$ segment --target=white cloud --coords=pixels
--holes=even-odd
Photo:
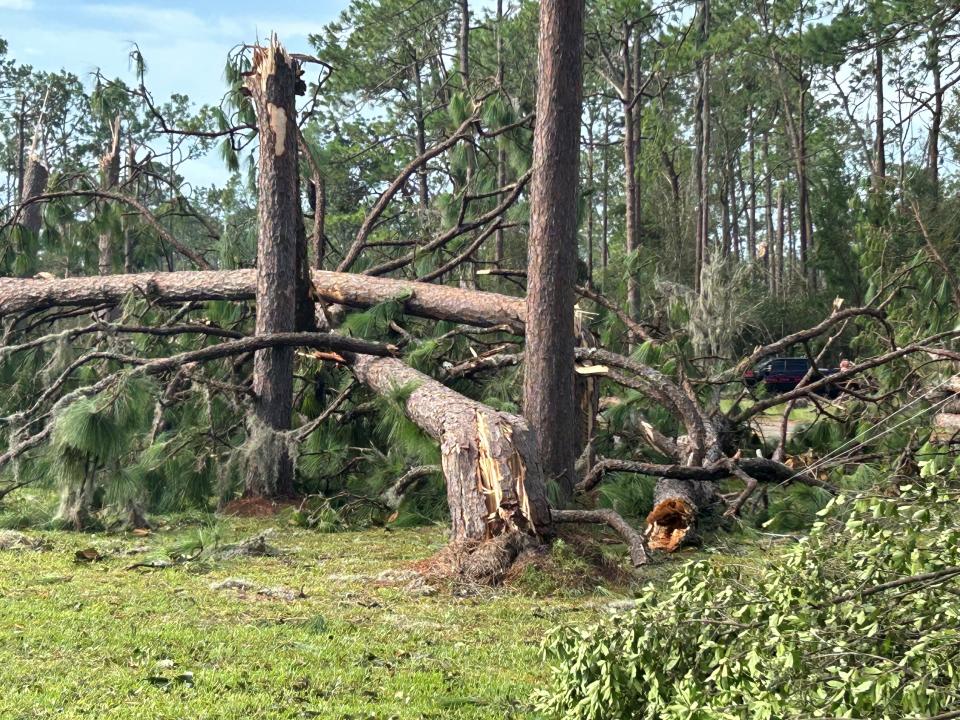
[[[184,10],[157,8],[148,5],[128,4],[124,5],[91,4],[79,6],[84,12],[102,18],[107,18],[124,22],[126,26],[140,29],[145,28],[158,32],[171,32],[180,33],[193,31],[198,32],[208,29],[207,25],[199,16],[192,12]]]
[[[0,0],[0,9],[25,11],[33,9],[34,5],[33,0]]]

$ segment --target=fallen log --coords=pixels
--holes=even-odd
[[[493,580],[508,567],[519,552],[551,534],[551,517],[534,437],[523,418],[496,410],[461,395],[396,359],[358,355],[347,358],[355,377],[379,394],[388,395],[403,387],[413,387],[403,405],[409,419],[440,444],[441,465],[446,483],[451,522],[451,541],[459,572],[474,580]]]
[[[162,303],[220,300],[241,301],[254,299],[257,282],[256,269],[223,271],[189,271],[82,277],[63,279],[32,279],[0,278],[0,317],[29,312],[35,312],[58,306],[90,307],[118,303],[132,293]],[[525,299],[494,293],[468,290],[435,284],[328,271],[313,270],[312,279],[317,297],[325,302],[363,308],[399,298],[405,298],[405,311],[417,316],[479,326],[505,325],[522,334],[525,311]]]
[[[655,486],[653,510],[647,515],[647,544],[650,549],[657,550],[673,551],[694,540],[698,518],[703,510],[718,499],[717,489],[713,482],[670,478],[660,478]]]

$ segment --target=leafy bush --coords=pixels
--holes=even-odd
[[[960,523],[956,508],[959,490],[945,486],[942,474],[926,487],[901,485],[899,497],[869,496],[835,499],[823,511],[810,536],[777,557],[752,566],[701,561],[688,563],[666,583],[646,586],[629,612],[584,629],[559,628],[545,641],[544,654],[552,666],[549,688],[538,695],[538,709],[550,715],[581,719],[642,718],[662,720],[774,719],[792,717],[928,718],[960,705]]]

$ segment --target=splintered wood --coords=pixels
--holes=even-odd
[[[485,412],[477,409],[476,416],[478,458],[477,489],[483,495],[487,510],[487,528],[489,537],[497,536],[505,529],[532,530],[528,520],[531,516],[525,485],[525,468],[521,456],[512,445],[512,432],[509,426],[495,421],[491,427]],[[504,481],[513,483],[513,497],[505,504]],[[505,459],[497,449],[504,440],[509,451]]]
[[[655,506],[647,518],[647,544],[650,549],[658,550],[673,551],[680,547],[690,530],[695,519],[695,509],[685,501],[678,499],[667,499]]]

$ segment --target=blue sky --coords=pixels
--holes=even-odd
[[[9,44],[9,54],[19,62],[44,70],[68,69],[90,84],[92,74],[98,67],[105,75],[131,81],[135,79],[128,61],[133,42],[138,45],[147,63],[147,86],[159,103],[175,92],[187,94],[195,105],[218,104],[225,90],[223,71],[228,52],[237,44],[267,37],[272,30],[292,52],[312,52],[306,37],[337,17],[351,0],[311,0],[299,3],[256,0],[167,0],[151,2],[140,0],[0,0],[0,34]],[[181,170],[196,185],[223,184],[228,174],[214,152],[210,157],[192,161]],[[495,0],[471,0],[471,9],[478,14],[495,6]]]
[[[276,31],[286,46],[293,51],[310,52],[306,36],[335,18],[350,0],[321,0],[299,3],[267,3],[250,0],[219,0],[140,2],[133,0],[0,0],[0,36],[9,42],[9,54],[18,61],[45,70],[67,69],[88,82],[96,67],[109,76],[133,81],[128,58],[133,41],[139,45],[148,65],[147,86],[159,102],[174,92],[186,93],[195,104],[218,103],[225,89],[222,73],[228,51],[236,44],[268,36],[271,30]],[[196,162],[186,173],[197,183],[222,182],[226,175],[217,159]]]

